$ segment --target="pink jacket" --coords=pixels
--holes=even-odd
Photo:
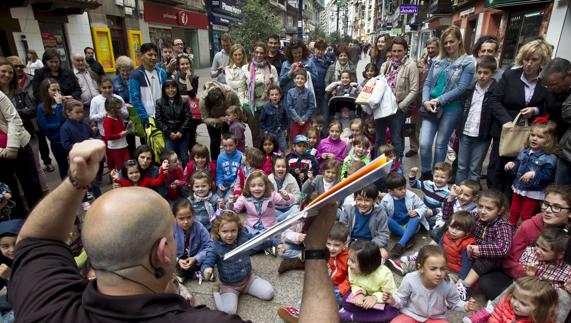
[[[519,260],[524,251],[527,247],[532,245],[537,238],[544,227],[543,219],[541,213],[539,213],[530,219],[523,221],[521,225],[516,232],[513,238],[510,250],[503,261],[503,268],[505,273],[509,276],[515,279],[525,276],[525,268],[520,264]]]
[[[347,144],[341,139],[334,141],[329,137],[328,137],[321,140],[317,148],[317,157],[319,161],[321,166],[324,160],[322,156],[323,153],[331,153],[335,155],[337,160],[342,164],[349,151]]]
[[[265,229],[272,226],[276,223],[275,204],[284,205],[291,205],[296,203],[296,199],[293,195],[289,194],[289,199],[285,200],[280,194],[273,191],[269,197],[265,198],[264,197],[260,214],[256,210],[253,197],[245,197],[242,195],[238,198],[233,207],[235,212],[240,212],[244,210],[246,211],[245,226],[251,229],[260,219]]]

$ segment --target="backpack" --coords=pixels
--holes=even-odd
[[[165,140],[162,132],[156,127],[156,123],[154,117],[149,117],[149,122],[145,130],[145,138],[149,147],[151,147],[153,151],[155,156],[154,160],[160,164],[160,155],[166,148]]]

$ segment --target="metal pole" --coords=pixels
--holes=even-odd
[[[336,7],[337,5],[337,17],[336,19],[337,23],[336,32],[339,36],[339,16],[340,12],[339,3],[340,0],[337,0]]]
[[[299,40],[303,40],[303,0],[298,0],[298,14],[297,31],[297,35]]]

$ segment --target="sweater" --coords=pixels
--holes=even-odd
[[[348,271],[348,266],[349,248],[345,246],[342,251],[336,256],[330,256],[328,263],[329,273],[333,284],[338,287],[339,291],[341,295],[345,295],[349,292],[351,288],[349,280]]]
[[[354,155],[353,153],[353,149],[351,149],[351,150],[347,156],[343,161],[343,162],[340,175],[340,179],[347,177],[347,171],[349,167],[351,162],[354,160],[362,161],[365,165],[369,164],[370,160],[369,156],[366,154],[360,157]]]
[[[400,309],[401,313],[411,317],[417,321],[423,322],[429,319],[438,320],[447,320],[446,314],[448,308],[457,311],[465,311],[464,307],[466,303],[460,299],[460,296],[454,283],[448,278],[444,280],[437,286],[431,289],[425,287],[422,281],[421,275],[419,271],[415,271],[406,275],[402,281],[396,294],[393,295],[395,302],[394,306]]]
[[[301,191],[294,176],[287,172],[282,185],[282,189],[289,193],[289,194],[293,196],[298,197]],[[274,174],[270,174],[268,177],[269,180],[273,185],[276,192],[278,191],[278,188]]]
[[[544,228],[544,224],[542,214],[538,214],[530,219],[523,221],[514,235],[510,250],[503,261],[503,268],[505,273],[509,276],[515,279],[525,276],[525,268],[518,262],[526,247],[531,246]]]
[[[392,272],[384,265],[380,265],[376,270],[371,273],[366,275],[362,274],[353,273],[349,267],[349,279],[351,287],[351,292],[353,295],[374,296],[377,298],[377,303],[383,303],[383,292],[387,292],[393,294],[397,291]]]
[[[432,210],[434,215],[441,212],[443,204],[446,200],[450,193],[448,186],[447,184],[442,187],[437,187],[432,180],[427,180],[421,181],[416,179],[416,176],[409,176],[409,181],[411,189],[412,188],[420,189],[423,193],[424,197],[424,202],[428,208]]]
[[[103,126],[105,134],[105,138],[107,142],[107,149],[118,149],[127,148],[128,144],[125,136],[120,134],[126,129],[123,120],[114,118],[109,116],[105,116],[103,120]]]
[[[306,196],[311,194],[316,192],[317,196],[318,196],[322,194],[326,191],[325,186],[324,179],[322,175],[317,175],[316,177],[311,180],[307,180],[302,186],[301,190]],[[332,185],[338,184],[336,180]]]
[[[253,197],[246,197],[241,195],[234,204],[233,208],[235,212],[239,212],[246,211],[246,219],[245,217],[244,225],[249,228],[253,228],[260,220],[264,228],[268,228],[272,226],[276,223],[276,205],[292,205],[296,203],[296,197],[289,195],[289,199],[284,199],[280,194],[273,191],[269,197],[265,197],[261,198],[262,204],[260,211],[257,210],[255,205],[256,199]]]
[[[503,323],[507,322],[514,323],[532,323],[531,319],[525,318],[521,318],[517,319],[512,307],[510,300],[509,300],[504,297],[503,296],[499,303],[497,304],[487,322],[490,323]],[[544,323],[549,323],[548,321]]]
[[[421,217],[421,224],[426,228],[424,229],[429,230],[429,226],[425,216],[427,209],[421,199],[414,193],[412,191],[406,190],[405,197],[404,196],[406,206],[408,211],[414,210]],[[394,197],[390,194],[386,194],[381,201],[382,210],[387,218],[393,216],[395,210],[394,205]]]
[[[105,109],[105,103],[107,99],[104,95],[97,95],[91,100],[89,113],[89,117],[90,121],[96,121],[98,127],[100,136],[104,137],[105,135],[103,124],[103,120],[107,113]],[[120,96],[114,94],[113,97],[114,97],[122,101],[122,105],[121,112],[123,118],[128,118],[129,114],[128,110],[123,100]]]
[[[192,205],[192,209],[195,220],[201,223],[207,230],[211,230],[211,215],[208,214],[207,206],[206,203],[209,203],[211,206],[213,211],[217,210],[218,202],[221,198],[216,194],[212,194],[208,200],[200,200],[196,198],[192,193],[191,196],[187,199],[189,199]]]
[[[192,177],[193,174],[198,171],[194,160],[190,160],[187,164],[184,172],[187,183],[191,183]],[[212,181],[213,181],[213,189],[216,185],[215,186],[216,176],[216,163],[211,161],[206,165],[207,169],[202,171],[204,171],[210,176]]]
[[[388,217],[386,213],[380,205],[374,205],[368,216],[369,220],[368,226],[372,236],[372,241],[380,248],[387,248],[390,236],[390,232],[388,226]],[[342,214],[339,219],[340,222],[346,224],[348,227],[350,232],[352,232],[355,225],[356,212],[357,208],[353,205],[344,205]]]
[[[185,255],[189,257],[194,257],[198,265],[201,264],[206,256],[206,251],[211,241],[209,233],[201,223],[193,219],[192,227],[191,225],[190,230],[188,249],[184,251],[185,243],[185,235],[183,229],[179,225],[175,223],[174,228],[174,238],[176,242],[177,256],[178,259]]]
[[[325,153],[330,153],[335,155],[338,162],[342,164],[345,158],[349,154],[349,149],[345,141],[340,139],[336,140],[333,140],[329,137],[328,137],[321,140],[317,148],[317,157],[320,162],[320,167],[325,159],[321,156]]]
[[[188,186],[184,176],[184,172],[181,166],[177,166],[176,169],[168,171],[165,177],[165,181],[163,185],[168,187],[168,189],[165,198],[170,201],[174,201],[181,197],[181,188]],[[177,180],[180,182],[176,188],[171,188],[170,184]]]
[[[69,152],[74,144],[95,137],[91,129],[87,124],[82,121],[78,122],[74,120],[70,119],[66,119],[66,120],[60,129],[60,135],[62,144],[64,149]]]
[[[307,178],[308,171],[312,171],[314,175],[319,173],[318,163],[315,157],[309,153],[305,153],[303,156],[299,154],[294,150],[288,154],[286,158],[290,174],[295,178],[300,188],[302,184]],[[304,181],[300,180],[296,171],[303,173],[305,177]]]
[[[142,176],[138,182],[136,183],[124,178],[119,178],[115,180],[114,181],[122,187],[128,187],[135,186],[144,187],[148,188],[155,187],[162,185],[166,177],[163,171],[161,171],[163,170],[159,171],[159,176],[156,178],[150,178]]]
[[[40,129],[44,132],[45,136],[52,142],[57,143],[61,143],[60,128],[63,124],[65,120],[63,113],[63,104],[56,104],[55,110],[55,114],[46,114],[43,103],[40,103],[37,108],[37,118]]]
[[[221,153],[218,157],[216,167],[216,183],[217,187],[223,186],[229,188],[235,181],[238,174],[238,170],[241,165],[242,159],[242,153],[236,149],[235,151],[229,154],[225,151]]]
[[[448,267],[451,271],[456,273],[460,272],[461,268],[462,258],[462,254],[466,249],[468,245],[476,244],[476,240],[472,235],[467,235],[461,238],[454,240],[451,237],[450,233],[447,230],[443,238],[442,246],[446,254],[448,262]]]

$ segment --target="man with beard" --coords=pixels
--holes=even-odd
[[[94,53],[94,49],[90,47],[87,47],[84,49],[85,59],[93,72],[94,72],[101,77],[101,76],[105,75],[105,72],[103,67],[96,59],[95,61]]]

